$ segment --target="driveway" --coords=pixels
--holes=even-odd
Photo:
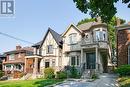
[[[118,83],[117,85],[116,80],[117,76],[113,74],[108,74],[106,73],[101,75],[98,77],[100,78],[92,82],[88,82],[85,80],[71,81],[67,81],[61,84],[54,86],[55,87],[118,87]]]

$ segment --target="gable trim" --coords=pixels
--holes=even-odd
[[[41,48],[49,32],[51,33],[51,34],[58,46],[59,46],[59,45],[55,39],[52,33],[53,32],[50,32],[51,28],[48,28],[48,29],[45,35],[39,48]]]
[[[73,28],[81,34],[82,34],[82,31],[77,28],[74,24],[70,24],[66,31],[61,35],[63,36],[68,32],[71,27],[75,27]]]

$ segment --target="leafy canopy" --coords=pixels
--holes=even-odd
[[[114,5],[120,0],[73,0],[74,2],[75,4],[76,2],[76,7],[82,12],[86,14],[89,12],[89,14],[90,14],[92,18],[100,16],[103,22],[107,23],[111,21],[112,17],[117,13],[117,10],[115,6]],[[130,0],[122,0],[122,3],[127,4],[128,4],[128,8],[130,8]]]

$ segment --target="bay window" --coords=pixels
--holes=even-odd
[[[71,66],[74,66],[72,65],[77,66],[81,63],[80,62],[79,56],[72,56],[70,60],[71,62]]]

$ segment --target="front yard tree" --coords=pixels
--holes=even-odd
[[[117,10],[115,6],[115,2],[116,3],[120,0],[73,0],[74,2],[75,4],[76,2],[76,7],[82,12],[86,14],[89,12],[89,14],[90,14],[92,18],[100,16],[103,22],[107,23],[111,21],[112,17],[117,13]],[[127,4],[128,4],[128,8],[130,8],[130,0],[122,0],[122,3]]]

